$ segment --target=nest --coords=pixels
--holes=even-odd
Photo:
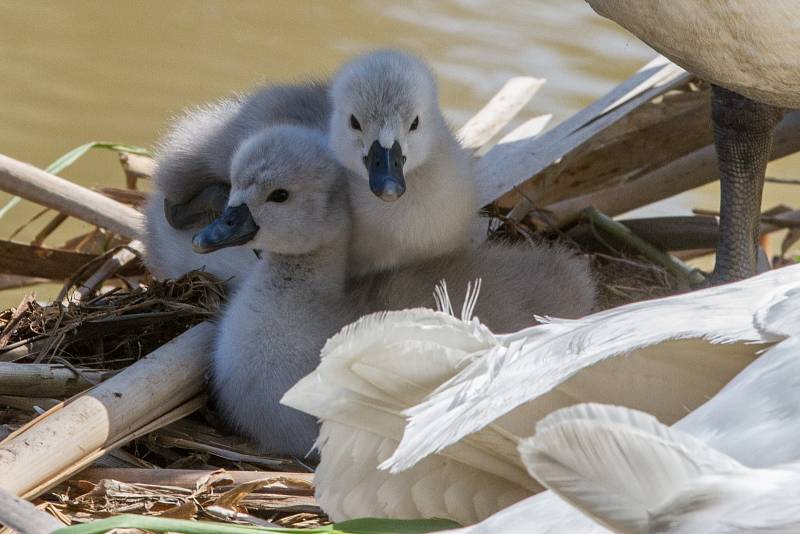
[[[83,474],[55,488],[42,497],[41,505],[68,523],[77,523],[121,513],[138,513],[183,519],[200,518],[239,522],[237,518],[224,515],[224,510],[236,506],[245,508],[255,518],[283,526],[310,527],[327,523],[327,518],[315,504],[309,478],[298,479],[296,473],[311,472],[313,467],[303,460],[262,454],[250,443],[225,428],[211,408],[203,408],[198,412],[139,438],[103,458],[95,465],[131,468],[160,468],[200,473],[192,488],[168,483],[146,484],[103,478],[86,480]],[[135,288],[116,286],[85,302],[40,304],[29,295],[16,307],[0,312],[0,361],[64,366],[92,383],[123,369],[193,326],[216,315],[225,300],[225,289],[220,280],[205,272],[195,271],[177,280],[160,281],[147,277]],[[56,405],[62,398],[0,397],[0,438],[19,428],[38,412]],[[260,479],[237,484],[229,472],[266,472]],[[116,469],[110,473],[119,475],[135,472]],[[295,475],[274,476],[275,471],[284,471]]]
[[[118,370],[124,368],[194,325],[215,315],[226,297],[222,282],[207,273],[196,271],[176,280],[159,281],[148,277],[138,286],[132,289],[117,287],[85,302],[54,303],[43,306],[28,296],[15,308],[0,312],[0,352],[14,351],[19,357],[5,359],[22,363],[40,363],[65,362],[76,367],[95,370]]]

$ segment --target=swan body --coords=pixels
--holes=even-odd
[[[232,186],[228,207],[222,216],[197,235],[195,241],[207,248],[245,242],[251,255],[254,249],[261,250],[262,259],[255,262],[225,309],[219,323],[211,370],[212,392],[222,415],[241,433],[251,438],[266,452],[303,457],[310,451],[319,430],[315,418],[279,405],[278,400],[288,388],[317,365],[319,351],[325,340],[355,315],[350,313],[346,293],[348,253],[346,245],[350,230],[345,171],[326,153],[324,136],[321,132],[298,126],[276,126],[252,137],[237,150],[232,161]]]
[[[760,349],[785,339],[800,309],[785,316],[800,289],[800,265],[776,270],[745,281],[690,294],[633,304],[575,320],[556,320],[509,335],[496,335],[474,319],[463,321],[439,312],[419,310],[376,315],[348,328],[327,342],[319,368],[289,391],[282,401],[322,419],[321,461],[317,492],[321,504],[337,520],[352,516],[343,504],[351,494],[373,495],[377,487],[390,487],[405,493],[429,473],[420,461],[428,458],[447,459],[455,465],[478,469],[496,481],[494,495],[540,492],[542,488],[528,479],[516,449],[519,440],[534,433],[534,423],[558,408],[582,402],[615,402],[651,412],[671,424],[721,390],[715,398],[682,420],[683,429],[695,434],[709,433],[698,439],[735,435],[743,449],[753,446],[752,420],[745,414],[740,424],[741,405],[734,401],[744,390],[752,397],[745,404],[764,407],[752,417],[771,414],[777,428],[783,424],[779,417],[789,401],[779,398],[791,385],[791,375],[782,374],[783,386],[764,392],[760,380],[736,379],[723,389],[730,379],[754,361]],[[510,508],[523,517],[532,507],[541,515],[539,532],[558,531],[566,524],[585,529],[599,528],[548,492],[531,498]],[[329,464],[326,451],[349,449],[352,440],[369,438],[383,444],[360,483],[337,484],[339,476],[353,467],[341,458]],[[357,511],[362,515],[390,515],[392,511],[372,499]],[[747,369],[757,376],[763,372],[761,357]],[[472,515],[448,516],[466,523],[482,515],[472,511]],[[346,431],[327,433],[328,422],[347,427]],[[465,500],[486,488],[478,484],[465,493]],[[720,409],[718,418],[708,414]]]
[[[520,445],[520,452],[531,473],[586,514],[616,531],[628,533],[662,532],[683,533],[706,532],[794,532],[800,527],[800,461],[763,468],[751,468],[709,446],[691,435],[665,426],[649,415],[625,408],[603,405],[579,405],[553,413],[538,424],[536,436]],[[791,350],[796,351],[800,346],[797,339],[793,339]]]
[[[157,153],[153,192],[145,210],[146,225],[144,235],[146,249],[145,262],[152,273],[161,278],[176,278],[191,270],[204,269],[236,286],[256,261],[251,249],[233,248],[202,255],[193,252],[191,244],[193,235],[220,214],[226,205],[231,179],[229,174],[232,156],[241,144],[267,126],[278,124],[301,124],[324,131],[329,113],[329,105],[326,86],[318,83],[267,86],[245,97],[231,98],[190,110],[174,124],[161,142]]]
[[[800,410],[797,406],[798,384],[796,377],[800,374],[800,361],[796,357],[800,344],[799,328],[800,308],[797,304],[798,289],[787,286],[784,297],[777,293],[766,295],[762,307],[751,312],[753,322],[760,325],[764,332],[786,338],[763,353],[732,380],[716,395],[673,425],[674,432],[686,434],[749,468],[764,469],[800,461]],[[604,527],[579,512],[550,490],[528,498],[471,527],[459,530],[459,534],[477,534],[512,531],[523,526],[531,532],[544,533],[572,532],[583,534],[609,532]],[[794,272],[797,278],[798,267],[790,267]],[[713,351],[721,346],[708,346]],[[542,473],[539,479],[548,481]],[[694,531],[707,531],[700,527]],[[577,451],[579,446],[569,449]]]
[[[599,14],[615,21],[675,63],[704,79],[755,100],[779,107],[800,108],[800,89],[795,82],[800,76],[800,58],[796,55],[800,47],[800,5],[792,0],[712,0],[701,2],[686,0],[586,0]]]
[[[598,13],[615,21],[632,32],[646,43],[688,70],[712,83],[711,115],[721,183],[720,219],[720,236],[717,244],[715,266],[710,283],[719,284],[746,278],[758,272],[758,230],[765,171],[771,154],[775,128],[782,119],[786,108],[800,107],[800,90],[795,83],[800,71],[800,64],[796,52],[800,43],[800,4],[791,0],[711,0],[697,3],[690,0],[586,0]]]

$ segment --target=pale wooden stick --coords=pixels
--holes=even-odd
[[[499,140],[497,145],[501,145],[518,141],[529,138],[533,138],[542,133],[551,120],[553,116],[552,114],[544,114],[528,120],[510,132]]]
[[[20,534],[50,534],[54,531],[66,526],[50,515],[40,510],[30,503],[14,495],[4,488],[0,486],[0,523],[12,529]]]
[[[0,155],[0,190],[22,197],[65,214],[111,230],[125,236],[133,238],[138,238],[142,224],[142,215],[134,209],[108,198],[103,195],[63,179],[31,165],[16,160],[4,155]]]
[[[90,467],[73,476],[72,480],[88,481],[96,484],[103,479],[112,479],[133,484],[142,484],[166,486],[172,486],[190,489],[195,489],[197,481],[215,472],[214,471],[202,470],[167,469],[115,468],[98,468]],[[239,484],[267,478],[284,478],[300,480],[309,484],[313,484],[313,473],[302,473],[271,471],[226,471],[223,476],[232,479],[232,484]],[[291,490],[294,495],[299,492],[312,494],[314,490],[310,489],[306,491],[295,489]],[[285,488],[274,488],[275,492],[287,491]],[[274,490],[267,486],[263,490],[272,491]]]
[[[458,137],[465,148],[475,150],[487,143],[504,128],[531,99],[546,80],[529,77],[516,77],[509,80],[489,102],[459,130]]]
[[[524,182],[530,180],[539,173],[591,138],[615,123],[640,106],[672,88],[687,83],[691,75],[660,56],[599,100],[547,132],[534,139],[525,139],[510,143],[499,144],[476,163],[476,178],[479,205],[485,205],[499,198]]]
[[[546,206],[546,210],[552,213],[557,224],[562,225],[573,222],[586,207],[593,206],[609,216],[615,216],[719,179],[716,151],[713,145],[709,145],[674,161],[637,179],[618,187],[605,189],[572,198]],[[800,112],[792,112],[786,116],[777,128],[771,159],[777,159],[800,150]]]
[[[65,366],[53,364],[23,364],[4,362],[0,362],[0,391],[4,395],[35,397],[59,397],[70,396],[85,390],[106,378],[110,374],[98,371],[82,370],[79,375]]]
[[[78,462],[90,452],[99,449],[168,412],[201,392],[214,330],[210,323],[201,323],[96,387],[58,407],[50,410],[0,443],[0,486],[16,494],[24,494]]]
[[[0,290],[16,288],[22,288],[43,283],[49,280],[45,278],[10,274],[0,274]]]
[[[147,156],[139,155],[130,153],[120,152],[119,157],[124,172],[126,176],[126,185],[128,189],[136,189],[138,179],[152,177],[155,167],[155,163],[153,159]]]
[[[95,294],[95,289],[115,273],[122,267],[134,260],[142,254],[144,250],[144,246],[142,242],[135,240],[129,243],[126,247],[120,250],[107,260],[83,283],[73,296],[73,299],[77,302],[83,301]]]
[[[100,187],[102,188],[95,189],[102,194],[118,202],[137,208],[144,205],[147,201],[149,196],[148,192],[144,191],[111,187]]]
[[[41,246],[27,245],[10,241],[0,240],[0,272],[25,276],[53,279],[63,279],[68,277],[74,272],[97,257],[93,255]]]
[[[25,396],[14,396],[0,395],[0,405],[26,411],[35,412],[37,408],[44,410],[49,409],[57,405],[61,404],[61,401],[53,398],[45,398]]]
[[[111,453],[116,449],[129,442],[148,433],[170,424],[187,416],[203,406],[206,401],[205,395],[200,394],[143,426],[134,424],[135,431],[126,433],[111,443],[87,454],[78,461],[59,471],[49,478],[45,479],[22,495],[23,498],[32,499],[37,497],[51,488],[67,479],[74,474],[91,465],[104,456]]]

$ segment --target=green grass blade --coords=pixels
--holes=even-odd
[[[460,527],[460,525],[451,521],[437,519],[423,520],[398,520],[371,518],[357,519],[317,528],[307,529],[271,528],[206,521],[194,521],[125,514],[91,522],[58,529],[52,534],[102,534],[114,528],[135,528],[157,532],[175,532],[185,534],[246,534],[269,533],[294,534],[421,534]]]
[[[114,529],[136,528],[156,532],[176,532],[186,534],[246,534],[269,533],[298,534],[340,534],[331,526],[303,530],[299,529],[270,528],[206,521],[197,521],[173,519],[138,515],[125,514],[59,529],[52,534],[103,534],[108,531]]]
[[[93,141],[77,147],[63,155],[49,165],[45,170],[53,174],[57,174],[70,166],[87,152],[92,149],[102,149],[133,153],[143,155],[149,154],[144,148],[128,145],[106,142]]]
[[[421,534],[462,527],[459,524],[452,521],[439,519],[399,520],[376,518],[361,518],[337,523],[333,526],[338,530],[350,534]]]
[[[111,150],[119,152],[124,152],[142,155],[148,155],[148,151],[141,147],[130,145],[106,142],[93,141],[77,147],[61,156],[51,163],[45,170],[52,174],[57,174],[70,166],[92,148]],[[21,201],[20,197],[14,195],[0,210],[0,220]]]
[[[0,220],[14,207],[21,201],[21,198],[17,196],[13,196],[0,210]]]

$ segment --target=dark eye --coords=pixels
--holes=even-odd
[[[289,192],[284,189],[277,189],[272,191],[268,197],[266,202],[271,202],[282,203],[289,199]]]
[[[355,130],[361,131],[361,126],[359,122],[354,115],[350,114],[350,123],[351,127]]]
[[[417,115],[411,124],[410,129],[410,131],[414,131],[418,128],[419,124],[419,118]]]

